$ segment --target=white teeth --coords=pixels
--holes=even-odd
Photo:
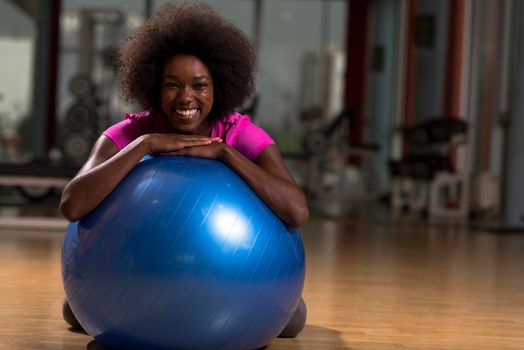
[[[197,109],[193,109],[185,110],[177,109],[176,112],[177,114],[185,116],[190,116],[197,112]]]

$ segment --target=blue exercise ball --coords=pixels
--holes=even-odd
[[[304,282],[305,264],[303,244],[298,230],[288,228],[235,172],[218,160],[179,156],[163,156],[142,160],[97,208],[83,219],[68,226],[62,249],[62,274],[66,297],[74,314],[86,331],[103,344],[114,347],[158,349],[255,349],[268,344],[286,326],[299,302]]]

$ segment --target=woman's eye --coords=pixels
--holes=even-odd
[[[205,83],[197,83],[194,88],[198,90],[201,90],[207,88],[207,84]]]
[[[165,84],[164,82],[164,86],[168,88],[178,88],[178,84],[171,82],[166,82]]]

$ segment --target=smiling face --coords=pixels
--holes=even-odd
[[[212,108],[214,91],[212,77],[210,72],[206,65],[197,57],[189,55],[175,55],[167,60],[164,65],[161,84],[161,103],[162,109],[178,133],[186,134],[195,134],[209,136],[211,121],[207,118]]]

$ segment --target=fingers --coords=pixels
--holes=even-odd
[[[176,150],[171,150],[157,153],[157,155],[180,155],[210,158],[214,159],[219,158],[223,151],[225,146],[221,145],[222,142],[217,140],[207,145],[201,145],[193,147],[187,147]]]
[[[223,139],[219,137],[214,137],[212,138],[204,136],[198,135],[188,135],[170,134],[174,137],[181,140],[192,141],[204,141],[219,142],[223,142]]]
[[[155,140],[151,149],[152,153],[156,154],[160,153],[171,152],[181,149],[192,147],[202,146],[209,145],[215,143],[220,143],[224,141],[221,138],[217,137],[212,138],[204,136],[198,135],[191,135],[169,134],[155,134]]]
[[[222,143],[222,139],[218,138],[208,138],[204,140],[200,139],[198,140],[189,140],[186,142],[181,143],[181,145],[180,149],[183,149],[193,147],[203,146],[216,143]]]
[[[216,143],[216,142],[220,143],[223,142],[223,139],[216,137],[211,138],[203,136],[195,135],[173,135],[173,139],[179,142],[186,143],[193,145],[202,144]]]
[[[200,144],[220,143],[224,142],[223,141],[221,138],[217,137],[211,138],[206,138],[208,137],[201,139],[192,139],[188,141],[193,143],[193,145]]]

